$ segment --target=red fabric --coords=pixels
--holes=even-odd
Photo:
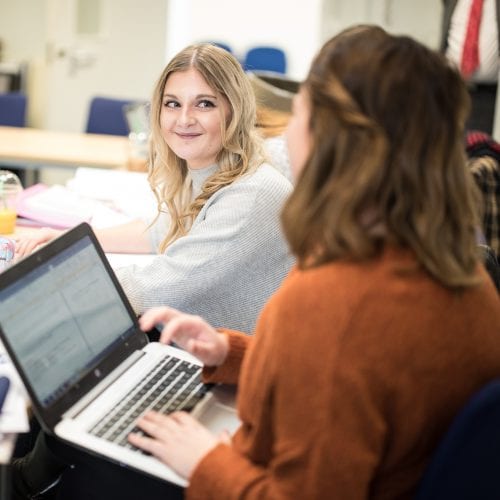
[[[462,56],[461,66],[461,70],[464,77],[470,77],[479,65],[479,52],[478,48],[479,36],[479,31],[482,14],[483,0],[472,0],[468,23]]]

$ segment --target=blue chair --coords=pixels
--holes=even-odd
[[[6,93],[0,93],[0,126],[22,127],[26,126],[27,102],[27,96],[22,92],[10,92]],[[9,170],[18,175],[24,187],[38,182],[38,170],[27,171],[8,164],[1,164],[0,168]]]
[[[91,102],[86,129],[86,133],[104,134],[122,136],[128,136],[129,130],[124,111],[124,107],[136,101],[131,100],[127,100],[104,97],[94,97]]]
[[[27,98],[24,93],[16,92],[10,93],[0,93],[0,125],[18,127],[24,127],[26,124],[26,118]]]
[[[487,384],[470,399],[456,417],[436,450],[421,479],[415,500],[500,500],[500,378]]]
[[[266,46],[261,46],[257,47],[254,47],[248,50],[245,56],[243,66],[246,71],[259,71],[261,70],[284,74],[286,73],[287,65],[285,52],[281,48]]]

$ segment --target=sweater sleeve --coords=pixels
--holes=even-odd
[[[292,261],[279,226],[279,212],[291,188],[287,180],[276,172],[272,179],[256,175],[220,190],[210,198],[198,216],[188,234],[178,239],[147,266],[129,266],[117,270],[117,275],[135,311],[139,314],[152,307],[167,305],[188,313],[200,315],[215,327],[227,327],[251,333],[259,310],[273,291],[277,288],[288,271]],[[155,233],[154,242],[158,239]]]
[[[203,381],[206,383],[214,383],[237,384],[241,366],[248,343],[252,337],[242,333],[228,330],[220,330],[228,336],[229,346],[228,356],[223,364],[217,367],[203,367]]]

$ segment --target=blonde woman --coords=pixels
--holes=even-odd
[[[152,223],[139,220],[125,225],[95,232],[106,252],[159,252],[150,265],[143,267],[132,266],[118,269],[117,274],[136,312],[141,313],[153,306],[168,304],[208,318],[216,325],[228,325],[251,334],[259,311],[268,298],[279,286],[293,262],[282,234],[279,213],[292,188],[290,182],[274,168],[265,163],[260,140],[255,128],[256,116],[255,98],[249,82],[238,61],[226,51],[210,44],[188,46],[171,60],[157,82],[151,102],[151,145],[149,161],[149,181],[158,202],[158,216]],[[79,493],[62,493],[62,498],[114,497],[118,483],[126,479],[113,478],[121,469],[100,459],[93,459],[53,440],[51,453],[45,446],[45,434],[40,434],[34,451],[13,463],[14,497],[28,497],[50,484],[68,464],[76,464],[76,468],[65,470],[62,481],[63,489],[73,484]],[[60,233],[51,229],[43,229],[29,238],[17,241],[17,252],[20,257]],[[139,493],[134,489],[132,484],[124,488],[131,498],[147,497],[147,488],[157,486],[155,481],[140,485]],[[91,494],[84,488],[94,488]]]
[[[286,275],[292,262],[280,228],[279,213],[292,188],[290,182],[264,161],[261,141],[255,130],[256,106],[252,88],[238,61],[226,51],[208,43],[188,47],[175,56],[163,71],[156,85],[151,103],[151,145],[149,161],[149,181],[158,202],[158,217],[148,229],[149,222],[139,220],[123,226],[95,231],[105,250],[111,252],[158,252],[158,257],[145,267],[130,266],[117,270],[117,275],[136,312],[141,313],[150,307],[167,304],[208,318],[216,325],[227,324],[251,334],[257,316],[261,308]],[[17,243],[18,256],[22,256],[60,233],[51,229],[45,229]]]

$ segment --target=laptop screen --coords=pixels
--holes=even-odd
[[[37,398],[43,406],[47,406],[59,398],[77,381],[99,363],[116,344],[121,342],[135,330],[134,323],[125,305],[89,236],[86,236],[40,264],[0,291],[0,320],[2,329]]]

